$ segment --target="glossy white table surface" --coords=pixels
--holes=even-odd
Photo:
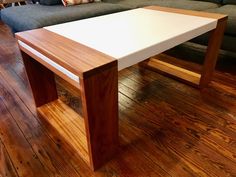
[[[157,54],[167,50],[184,42],[194,38],[215,28],[218,20],[209,18],[193,16],[146,9],[140,8],[138,9],[132,10],[81,20],[62,24],[46,27],[44,28],[46,29],[87,46],[104,53],[118,60],[118,69],[120,70],[135,64]]]

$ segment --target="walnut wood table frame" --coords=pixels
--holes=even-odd
[[[112,157],[118,148],[118,84],[117,61],[110,57],[58,35],[43,29],[40,29],[16,34],[18,39],[25,67],[34,97],[35,104],[39,113],[45,117],[73,147],[90,167],[93,170],[97,169]],[[54,73],[61,77],[76,87],[81,94],[83,113],[83,118],[59,100],[54,79]],[[54,41],[62,41],[55,48]],[[63,73],[63,68],[66,68],[68,76]],[[93,62],[97,57],[100,61]],[[109,77],[108,81],[103,79]],[[64,129],[60,130],[63,125]],[[73,57],[76,56],[77,60]]]
[[[106,21],[118,22],[99,30],[102,32],[110,27],[115,29],[107,29],[117,34],[113,30],[119,30],[119,26],[123,24],[124,20],[130,20],[135,23],[127,27],[128,35],[123,30],[124,39],[116,38],[117,41],[110,43],[104,43],[105,38],[98,38],[96,42],[100,42],[98,47],[104,47],[105,51],[100,52],[98,48],[82,44],[83,39],[86,43],[87,38],[80,39],[76,37],[77,33],[66,37],[64,35],[71,35],[74,31],[61,30],[68,34],[57,34],[58,26],[50,28],[44,28],[18,33],[16,35],[22,55],[24,64],[32,91],[36,107],[38,111],[60,134],[93,170],[97,169],[110,159],[116,151],[118,146],[118,70],[119,70],[145,60],[168,49],[205,32],[213,29],[209,44],[201,79],[195,82],[205,87],[209,82],[213,73],[222,37],[226,22],[227,16],[223,15],[166,8],[153,6],[142,9],[127,11],[97,18],[93,18],[83,21],[77,21],[71,24],[62,24],[58,29],[65,29],[63,25],[73,25],[85,33],[87,29],[83,30],[84,24],[95,25],[93,29],[103,27]],[[193,16],[198,16],[212,18],[217,20],[205,20],[201,18],[197,19],[204,24],[199,26],[193,23],[191,28],[184,32],[180,29],[177,33],[170,36],[173,31],[168,34],[155,44],[148,47],[142,43],[138,44],[136,49],[128,43],[134,42],[128,40],[130,32],[135,31],[138,39],[143,34],[135,30],[140,22],[139,15],[144,16],[143,23],[146,23],[147,19],[154,17],[150,24],[155,24],[156,18],[159,18],[159,13],[169,18],[175,18],[187,20]],[[60,100],[58,98],[54,77],[54,73],[59,76],[77,88],[81,95],[83,111],[83,116],[78,114]],[[161,64],[164,70],[169,72],[177,69],[165,64],[149,59],[147,64],[157,66]],[[149,34],[148,28],[141,24],[145,28],[140,30],[147,31],[146,35],[150,37],[151,42],[153,38]],[[115,48],[119,40],[125,40],[126,46],[122,43],[118,44],[121,48]],[[95,38],[110,35],[105,32],[99,36],[94,35]],[[144,35],[143,39],[149,46],[149,40]],[[187,73],[193,73],[181,70],[183,76]],[[187,14],[190,16],[180,16],[176,14]],[[131,49],[124,52],[127,47]],[[162,12],[174,12],[172,13],[164,13]],[[126,24],[132,24],[127,21]],[[120,49],[117,54],[116,50]],[[110,46],[113,48],[106,48]]]
[[[211,13],[200,12],[187,10],[168,8],[164,7],[152,6],[146,8],[150,9],[157,10],[168,12],[172,12],[189,15],[204,17],[216,19],[218,20],[216,28],[211,31],[210,32],[210,37],[208,43],[207,52],[206,50],[205,58],[201,73],[196,73],[185,69],[160,60],[158,60],[158,56],[150,58],[142,63],[140,63],[142,67],[143,66],[146,67],[158,72],[163,72],[175,78],[178,78],[194,86],[196,86],[200,88],[205,88],[210,82],[212,78],[215,68],[218,57],[218,55],[221,45],[222,40],[227,22],[227,15]]]

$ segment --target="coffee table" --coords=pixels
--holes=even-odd
[[[30,85],[33,93],[35,104],[39,113],[50,123],[71,146],[93,170],[97,169],[112,157],[117,150],[118,144],[118,71],[135,64],[144,61],[148,64],[153,64],[154,60],[145,60],[204,33],[211,31],[211,35],[201,76],[193,72],[167,65],[159,67],[159,69],[181,74],[175,76],[183,75],[188,79],[203,87],[209,83],[214,69],[227,18],[226,15],[159,7],[155,6],[148,7],[92,18],[38,29],[19,33],[16,34]],[[82,116],[77,113],[58,99],[55,81],[54,80],[54,73],[64,79],[77,88],[81,95],[83,114]],[[158,69],[158,61],[153,65]],[[171,69],[166,70],[169,66]]]

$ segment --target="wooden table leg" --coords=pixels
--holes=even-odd
[[[226,20],[225,18],[218,21],[217,26],[211,33],[208,44],[207,51],[205,57],[203,68],[201,74],[201,76],[199,86],[201,88],[203,88],[207,86],[211,80],[213,75],[218,57],[218,55],[221,45],[222,40],[224,35],[224,31],[227,23],[227,18]]]
[[[39,107],[45,104],[55,100],[58,98],[57,93],[56,86],[54,78],[54,73],[33,59],[28,55],[22,51],[21,51],[25,68],[27,73],[28,79],[30,84],[34,99],[36,107]]]
[[[88,164],[92,170],[96,170],[113,157],[118,148],[119,141],[118,134],[118,73],[117,62],[110,65],[90,75],[80,79],[80,88],[83,110],[83,118],[62,102],[58,98],[54,76],[54,74],[51,70],[32,58],[22,50],[22,54],[23,60],[38,112],[56,129],[62,137],[64,141],[70,144],[72,148],[79,151],[79,154]],[[63,111],[66,115],[61,114]]]
[[[85,79],[81,79],[81,92],[82,102],[86,132],[87,136],[88,145],[90,160],[90,167],[94,170],[100,167],[112,157],[116,151],[118,147],[118,71],[117,66],[107,69]]]
[[[201,74],[193,72],[183,68],[176,66],[175,65],[168,62],[167,63],[165,58],[169,59],[173,58],[173,57],[166,55],[160,54],[145,61],[140,64],[140,66],[143,66],[158,72],[162,74],[167,75],[174,78],[179,79],[191,85],[196,86],[200,88],[203,88],[207,86],[211,80],[213,75],[219,52],[223,36],[224,36],[224,31],[227,23],[227,19],[226,17],[219,20],[218,19],[217,27],[212,31],[209,39],[207,51],[205,57],[204,63]]]

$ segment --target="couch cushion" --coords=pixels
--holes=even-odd
[[[62,4],[62,1],[60,0],[39,0],[39,3],[43,5],[53,5]]]
[[[123,0],[118,3],[120,4],[124,4],[129,5],[132,7],[141,7],[153,5],[157,5],[160,6],[177,8],[195,10],[204,10],[208,9],[215,8],[219,7],[219,5],[215,3],[198,1],[184,0],[145,0],[147,1],[139,0]]]
[[[228,15],[228,19],[226,31],[225,33],[231,35],[236,36],[236,5],[225,5],[219,8],[206,10],[209,12],[219,13],[226,14]]]
[[[142,4],[148,3],[150,0],[118,0],[120,1],[116,1],[116,3],[121,4],[127,6],[131,8],[137,8],[143,6]],[[159,1],[163,1],[161,0],[156,0]]]
[[[196,0],[199,1],[212,2],[222,4],[222,0]]]
[[[236,0],[223,0],[223,4],[236,4]]]
[[[48,6],[34,4],[30,4],[22,6],[13,7],[7,8],[2,10],[1,15],[3,21],[11,27],[13,31],[17,32],[22,31],[39,28],[42,27],[72,21],[92,17],[107,14],[121,11],[129,9],[123,6],[108,3],[98,2],[95,3],[84,4],[72,6],[66,8],[62,5]]]

